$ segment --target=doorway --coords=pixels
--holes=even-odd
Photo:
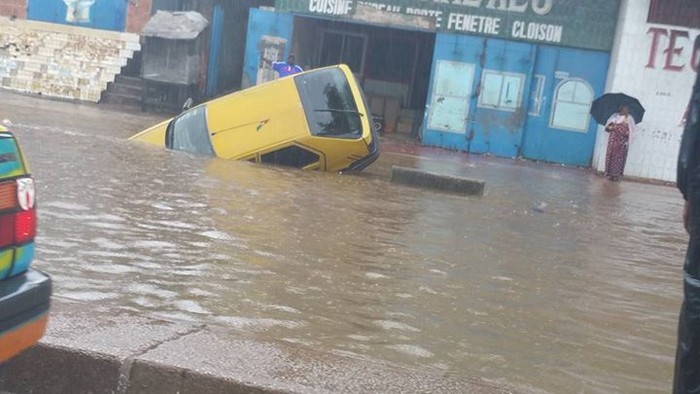
[[[382,131],[392,132],[409,137],[416,137],[421,126],[427,99],[436,34],[431,32],[393,28],[304,17],[294,16],[292,47],[298,63],[306,69],[342,64],[348,65],[362,86],[367,98],[375,124],[380,126]]]
[[[339,64],[347,64],[356,76],[361,77],[364,73],[365,60],[366,56],[367,38],[366,34],[355,33],[333,30],[323,30],[322,41],[318,65],[321,67]]]

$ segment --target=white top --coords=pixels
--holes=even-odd
[[[623,116],[617,112],[610,117],[606,123],[606,125],[611,123],[616,124],[627,123],[629,128],[630,133],[633,133],[635,131],[636,125],[635,121],[632,115]]]

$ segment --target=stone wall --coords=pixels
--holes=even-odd
[[[0,84],[3,88],[61,98],[98,102],[108,83],[112,82],[121,69],[140,47],[138,35],[16,19],[0,18]]]
[[[622,92],[638,98],[648,111],[631,139],[626,171],[627,176],[667,181],[675,181],[676,163],[682,130],[681,121],[690,97],[700,55],[693,45],[694,40],[700,35],[700,30],[686,27],[646,23],[651,0],[625,0],[622,4],[606,92]],[[593,165],[597,170],[604,171],[608,136],[601,128],[598,133]]]

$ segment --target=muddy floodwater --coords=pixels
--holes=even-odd
[[[93,106],[82,106],[3,94],[3,117],[17,132],[38,183],[40,216],[37,265],[53,275],[57,299],[130,308],[166,317],[226,326],[258,337],[308,345],[317,349],[433,369],[459,377],[480,377],[520,387],[556,393],[661,393],[670,391],[678,310],[681,298],[681,269],[686,239],[680,223],[681,198],[675,188],[633,183],[609,184],[585,171],[535,164],[512,165],[507,161],[449,155],[443,156],[387,153],[361,176],[338,176],[193,157],[125,141],[128,136],[159,119],[152,115],[120,113]],[[387,174],[394,163],[486,179],[488,193],[482,198],[463,198],[388,184]]]

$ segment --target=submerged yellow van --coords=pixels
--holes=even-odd
[[[224,96],[188,110],[174,118],[152,127],[130,138],[193,154],[214,156],[226,159],[290,166],[305,169],[338,172],[363,170],[379,157],[378,138],[372,127],[371,117],[362,90],[349,68],[344,64],[310,71],[283,78]]]

